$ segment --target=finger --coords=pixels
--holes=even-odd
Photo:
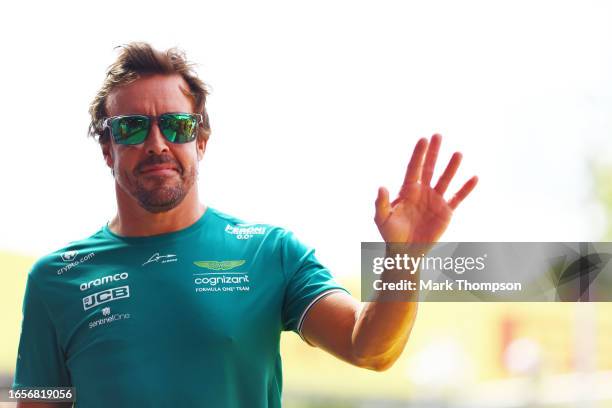
[[[375,215],[374,219],[377,224],[380,225],[385,222],[388,217],[390,213],[389,194],[388,190],[384,187],[380,187],[378,190],[378,194],[377,198],[375,202]]]
[[[439,194],[443,196],[447,189],[458,168],[461,161],[462,157],[461,153],[455,152],[451,158],[444,172],[440,178],[435,188],[434,188]]]
[[[432,137],[428,147],[427,152],[423,166],[423,168],[421,180],[421,184],[429,186],[432,178],[441,142],[441,135],[435,133]]]
[[[463,186],[452,198],[448,203],[451,209],[455,210],[458,206],[468,195],[475,187],[478,181],[478,177],[474,175],[471,179],[466,182]]]
[[[421,175],[422,169],[423,158],[428,146],[428,142],[426,138],[421,138],[416,144],[410,161],[408,165],[404,181],[402,186],[412,183],[416,183],[419,179]]]

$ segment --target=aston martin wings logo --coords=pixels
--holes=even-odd
[[[220,271],[227,271],[242,265],[245,263],[245,260],[228,260],[226,261],[195,261],[193,262],[196,266],[207,269],[211,270]]]

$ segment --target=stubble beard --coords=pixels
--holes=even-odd
[[[195,166],[190,168],[188,172],[178,172],[176,176],[167,176],[135,175],[129,184],[129,188],[125,189],[139,204],[142,208],[151,213],[161,213],[169,211],[176,207],[182,202],[193,186],[197,178],[197,170]],[[131,179],[125,173],[126,180]]]

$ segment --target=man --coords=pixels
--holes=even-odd
[[[282,379],[279,343],[281,330],[294,330],[310,345],[318,347],[355,366],[381,371],[391,366],[401,354],[415,319],[417,304],[413,301],[360,303],[347,292],[315,258],[314,251],[301,244],[290,231],[269,225],[249,224],[200,203],[196,181],[198,163],[204,156],[210,131],[206,106],[206,88],[191,69],[183,54],[175,50],[160,53],[143,42],[125,45],[90,108],[92,134],[98,137],[105,161],[114,175],[118,210],[115,218],[95,234],[40,259],[29,274],[23,309],[24,314],[15,379],[15,387],[75,386],[78,407],[143,406],[280,407]],[[434,243],[444,231],[454,210],[476,185],[476,177],[469,180],[449,202],[442,198],[459,165],[462,156],[456,152],[434,189],[430,185],[441,138],[435,135],[430,140],[420,139],[415,148],[399,196],[390,204],[387,189],[379,188],[374,219],[385,242]],[[19,406],[58,406],[53,404],[23,403]]]

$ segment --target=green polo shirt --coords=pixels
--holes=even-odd
[[[305,315],[316,301],[335,291],[346,291],[317,260],[313,250],[304,245],[285,229],[265,224],[248,224],[209,207],[196,223],[180,231],[148,237],[121,237],[111,232],[106,226],[93,235],[38,260],[29,274],[23,307],[23,319],[14,386],[72,386],[76,387],[77,407],[277,407],[281,406],[282,368],[279,346],[281,330],[291,330],[300,334]]]

